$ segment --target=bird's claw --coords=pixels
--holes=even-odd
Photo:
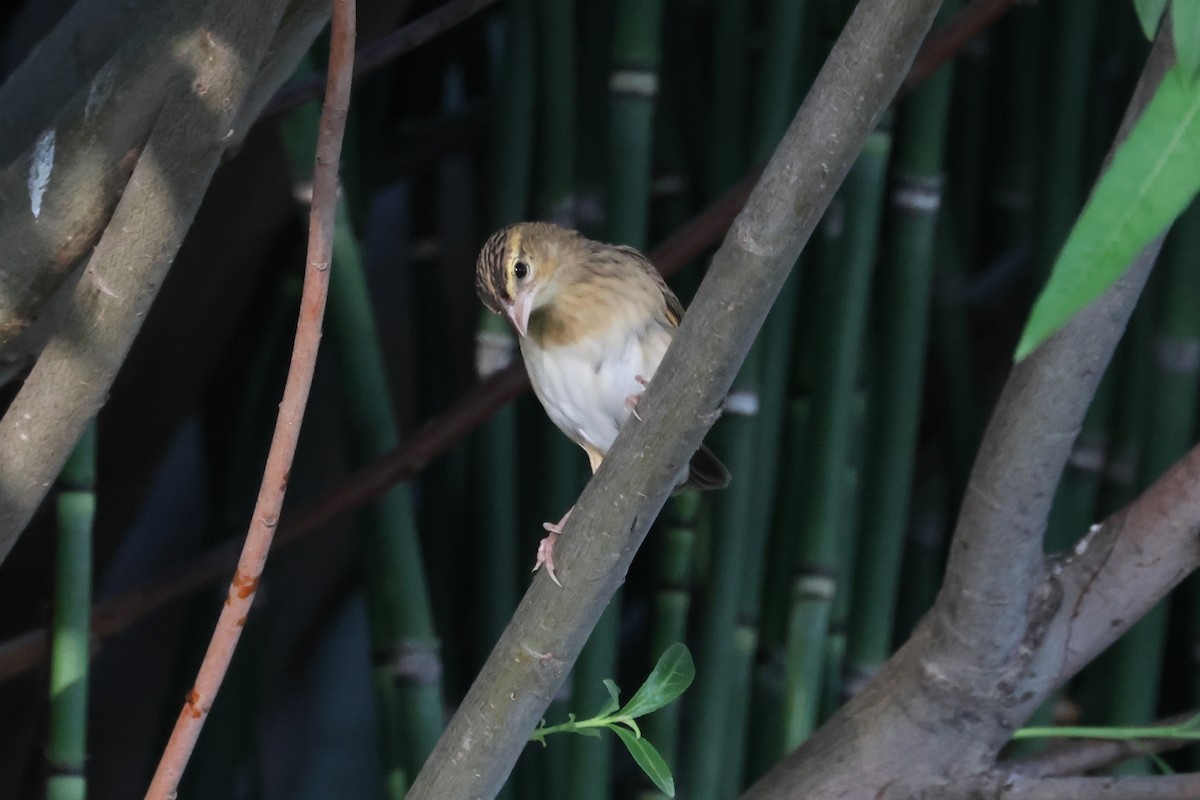
[[[573,506],[557,523],[545,522],[542,527],[549,534],[540,541],[536,555],[536,562],[532,571],[536,573],[542,566],[546,566],[546,572],[555,584],[562,588],[562,583],[556,578],[553,556],[553,548],[563,531],[563,527],[570,516]]]
[[[553,556],[553,547],[561,532],[552,528],[551,523],[545,523],[544,528],[551,532],[539,544],[536,556],[536,562],[532,571],[535,572],[544,566],[548,575],[555,584],[562,588],[562,583],[556,578]]]
[[[640,421],[644,421],[642,417],[637,413],[637,406],[642,393],[628,395],[624,401],[626,406],[630,411],[634,417]],[[642,375],[635,375],[633,379],[644,387],[648,387],[649,383]]]

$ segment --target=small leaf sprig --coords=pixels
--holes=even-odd
[[[567,722],[547,727],[544,722],[531,734],[530,740],[546,745],[546,736],[556,733],[573,733],[599,738],[601,729],[607,728],[620,738],[638,765],[663,793],[673,798],[675,794],[674,779],[667,764],[654,746],[643,737],[636,720],[673,702],[691,685],[695,676],[694,662],[688,648],[679,642],[666,649],[644,683],[623,707],[620,703],[618,686],[609,678],[603,682],[610,699],[593,717],[579,721],[574,714],[568,714]]]
[[[1136,745],[1140,742],[1150,740],[1167,740],[1200,741],[1200,712],[1175,725],[1109,727],[1105,726],[1049,726],[1020,728],[1015,732],[1012,739],[1059,738],[1103,739],[1127,741]],[[1147,750],[1145,755],[1151,759],[1164,774],[1172,774],[1173,770],[1164,760],[1151,750]]]

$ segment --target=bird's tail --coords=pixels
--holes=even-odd
[[[730,473],[718,458],[706,447],[702,445],[690,460],[686,485],[705,491],[723,489],[729,484],[731,477]]]

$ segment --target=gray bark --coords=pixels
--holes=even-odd
[[[129,38],[129,32],[140,27],[151,30],[164,24],[163,10],[173,3],[168,0],[78,0],[0,86],[0,165],[7,165],[29,146],[40,133],[48,127],[67,102],[89,83],[100,69]]]
[[[0,174],[0,251],[15,255],[0,264],[0,362],[19,363],[37,352],[49,330],[27,333],[103,233],[170,89],[190,77],[189,61],[197,58],[196,22],[206,6],[193,0],[179,0],[147,11],[135,35],[126,37],[114,56],[94,72],[44,127],[31,135],[33,140]],[[265,104],[295,68],[328,17],[328,5],[318,0],[294,0],[284,17],[253,86],[226,132],[233,132],[226,147],[238,144]],[[43,51],[61,55],[62,39],[92,17],[84,12],[81,20],[70,14],[35,54],[39,65],[17,73],[4,85],[14,94],[44,73]],[[69,68],[76,63],[69,58],[47,86],[69,86],[80,77]],[[47,107],[37,104],[30,117],[43,118]]]

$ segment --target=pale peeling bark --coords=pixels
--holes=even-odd
[[[124,192],[74,292],[62,329],[53,337],[0,424],[0,561],[7,556],[86,425],[96,415],[194,216],[213,173],[228,144],[231,127],[258,70],[281,16],[285,0],[253,4],[224,0],[209,4],[174,50],[179,77],[171,86]]]
[[[0,264],[0,362],[19,362],[37,351],[44,340],[26,333],[38,320],[50,299],[77,269],[104,231],[170,89],[191,77],[190,65],[202,57],[205,44],[196,27],[206,3],[180,0],[161,6],[142,0],[146,12],[137,29],[105,64],[32,137],[32,141],[0,174],[0,251],[11,255]],[[236,146],[265,104],[293,70],[328,18],[328,5],[318,0],[293,0],[269,49],[261,71],[225,133],[234,132],[225,146]],[[44,47],[52,55],[66,46],[60,40],[82,23],[69,15]],[[20,71],[5,85],[13,92],[45,72],[41,48],[37,52],[39,68]],[[51,86],[69,85],[77,78],[67,60]],[[43,117],[46,109],[37,105],[32,111]]]

